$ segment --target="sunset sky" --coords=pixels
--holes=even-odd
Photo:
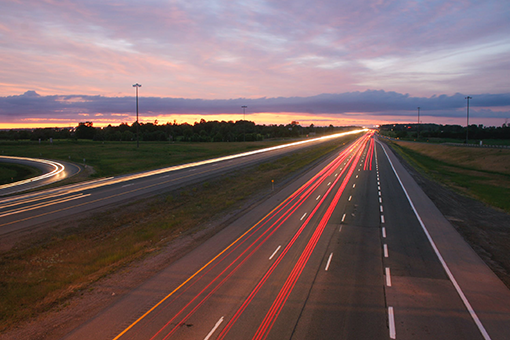
[[[139,91],[141,122],[192,122],[201,120],[237,120],[243,118],[241,106],[246,104],[246,118],[259,124],[288,123],[295,119],[303,125],[372,125],[396,122],[417,122],[417,106],[423,123],[466,124],[466,96],[470,95],[470,123],[499,126],[510,119],[510,6],[508,0],[460,1],[411,0],[251,1],[184,0],[116,1],[95,0],[79,1],[18,1],[0,0],[0,128],[26,127],[73,126],[82,121],[91,121],[97,126],[126,122],[130,124],[135,120],[135,83],[143,84]]]

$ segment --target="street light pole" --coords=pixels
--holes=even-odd
[[[244,105],[242,106],[241,106],[243,110],[243,139],[245,142],[245,121],[244,123],[245,119],[245,109],[248,107]]]
[[[467,98],[467,118],[466,135],[466,144],[468,144],[468,138],[469,122],[469,100],[473,98],[469,96],[465,97],[466,100]]]
[[[419,138],[420,126],[420,107],[416,108],[418,109],[418,119],[417,134],[417,138]]]
[[[137,83],[132,86],[136,88],[136,119],[137,127],[136,125],[137,143],[137,148],[139,148],[139,123],[138,118],[139,114],[138,105],[138,88],[142,86],[142,85]]]

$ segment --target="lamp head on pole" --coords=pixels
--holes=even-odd
[[[141,87],[142,85],[137,83],[132,86],[134,87]]]

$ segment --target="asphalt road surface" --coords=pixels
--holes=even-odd
[[[367,133],[238,219],[204,243],[70,333],[65,339],[383,339],[508,339],[510,332],[510,293],[448,223],[398,162],[388,147],[379,143],[371,133]]]

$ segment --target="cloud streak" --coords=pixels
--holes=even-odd
[[[324,94],[306,97],[294,97],[218,99],[211,100],[199,99],[153,97],[139,96],[140,114],[144,116],[161,116],[170,120],[173,115],[190,115],[207,116],[227,114],[239,114],[241,105],[247,105],[248,119],[250,114],[265,113],[283,114],[288,113],[299,113],[307,115],[311,118],[322,116],[349,118],[366,115],[379,116],[414,117],[419,106],[422,116],[437,117],[465,117],[466,107],[465,95],[460,93],[449,96],[445,95],[426,97],[416,97],[395,92],[368,90],[361,92],[349,92],[338,94]],[[60,95],[42,96],[33,91],[28,91],[21,95],[0,97],[0,120],[7,122],[17,120],[34,120],[46,118],[75,120],[73,121],[96,120],[116,122],[120,119],[133,118],[135,106],[135,98],[130,96],[116,97],[78,95]],[[474,118],[508,118],[510,114],[510,93],[502,94],[484,94],[472,95],[470,115]]]

